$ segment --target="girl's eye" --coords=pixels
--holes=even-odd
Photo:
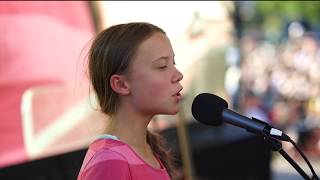
[[[163,69],[167,68],[167,66],[160,66],[159,69]]]

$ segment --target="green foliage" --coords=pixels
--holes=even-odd
[[[275,40],[281,38],[281,32],[286,24],[285,23],[291,22],[296,20],[299,21],[305,21],[309,23],[313,27],[320,27],[320,1],[255,1],[250,3],[253,4],[252,8],[254,8],[254,15],[251,19],[247,19],[243,18],[243,28],[246,30],[254,29],[259,30],[264,33],[265,37],[270,40]],[[243,11],[242,14],[246,14]]]
[[[281,21],[285,19],[290,21],[295,20],[306,20],[310,22],[311,24],[315,25],[319,25],[320,23],[320,2],[318,1],[257,1],[256,4],[256,13],[260,16],[261,16],[263,20],[261,23],[267,23],[272,26],[275,25],[279,24],[279,21]]]

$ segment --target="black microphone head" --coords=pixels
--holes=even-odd
[[[194,100],[192,104],[192,114],[194,118],[202,123],[209,125],[217,126],[222,124],[222,113],[223,109],[228,108],[228,103],[222,98],[213,94],[207,93],[202,93],[198,95],[197,95]]]

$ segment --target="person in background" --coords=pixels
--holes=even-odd
[[[103,179],[118,180],[151,180],[160,180],[175,179],[175,173],[173,163],[162,137],[150,132],[147,128],[149,123],[155,115],[162,114],[175,115],[179,110],[179,102],[182,97],[180,93],[183,87],[180,83],[183,77],[182,73],[176,69],[175,65],[174,54],[170,41],[163,30],[152,24],[144,22],[131,22],[133,23],[120,24],[109,27],[98,34],[94,40],[90,49],[88,57],[88,61],[89,75],[102,112],[108,116],[109,123],[106,133],[100,136],[90,144],[78,176],[78,180],[99,180]]]

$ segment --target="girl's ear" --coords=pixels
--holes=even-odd
[[[119,94],[122,95],[128,95],[130,92],[129,88],[126,82],[125,81],[125,77],[122,75],[115,74],[111,76],[110,81],[110,85],[113,90],[114,91]]]

